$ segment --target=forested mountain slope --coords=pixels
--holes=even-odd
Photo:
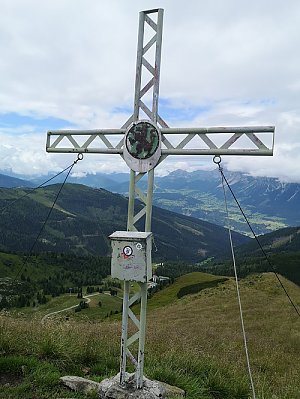
[[[66,184],[63,189],[33,252],[42,252],[49,251],[59,253],[72,253],[82,255],[100,255],[105,256],[110,254],[110,245],[108,237],[111,233],[117,230],[126,230],[127,214],[127,199],[120,195],[111,193],[102,189],[97,189],[75,184]],[[223,253],[228,247],[228,233],[224,228],[197,219],[154,207],[153,212],[153,231],[154,235],[153,258],[157,260],[179,260],[200,261],[208,257]],[[33,192],[25,189],[0,189],[0,208],[1,212],[0,225],[0,251],[28,252],[33,244],[48,214],[59,189],[61,185],[51,185]],[[236,243],[241,244],[250,240],[247,237],[234,233]],[[25,193],[31,193],[26,197],[16,202],[13,202]]]

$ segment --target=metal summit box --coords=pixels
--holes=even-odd
[[[116,231],[108,237],[111,239],[112,250],[111,269],[111,277],[122,280],[142,282],[148,282],[152,277],[152,262],[151,258],[152,238],[152,233],[150,232]]]

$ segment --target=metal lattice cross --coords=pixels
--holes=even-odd
[[[120,129],[68,130],[49,131],[47,137],[47,151],[56,153],[107,154],[118,154],[122,156],[130,168],[130,177],[127,231],[137,231],[137,223],[144,219],[144,232],[151,232],[152,201],[154,180],[154,168],[169,155],[273,155],[273,148],[274,126],[236,127],[170,128],[158,113],[163,17],[163,9],[154,9],[140,12],[135,85],[134,110],[132,115]],[[147,294],[147,283],[140,283],[140,291],[131,298],[129,297],[130,281],[124,281],[121,351],[120,380],[122,385],[126,379],[126,362],[127,356],[136,367],[136,387],[141,388],[143,384],[143,373]],[[137,300],[141,300],[139,320],[130,308]],[[147,191],[145,194],[137,185],[143,177],[147,178]],[[128,337],[128,322],[130,318],[137,330],[132,336]],[[132,354],[130,346],[138,340],[138,350],[137,357]],[[135,202],[137,198],[145,205],[135,214]],[[271,144],[265,144],[262,138],[271,136]],[[145,29],[150,30],[150,39],[146,40]],[[225,137],[221,144],[217,144],[216,139]],[[240,142],[240,147],[235,146]]]

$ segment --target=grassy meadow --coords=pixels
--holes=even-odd
[[[207,286],[208,281],[219,280],[220,276],[215,277],[201,273],[194,273],[180,278],[172,285],[154,295],[149,301],[145,366],[145,376],[160,380],[187,390],[187,399],[251,399],[234,281],[230,278],[218,284]],[[65,375],[79,375],[99,381],[118,372],[119,366],[119,346],[121,326],[120,321],[110,317],[100,322],[95,318],[48,318],[43,324],[38,313],[30,316],[3,312],[0,317],[0,398],[22,399],[63,398],[84,398],[83,394],[71,392],[59,384],[59,377]],[[257,399],[300,399],[300,321],[277,282],[273,274],[266,273],[247,277],[240,282],[249,350]],[[286,287],[298,306],[300,306],[300,288],[282,277]],[[185,295],[178,299],[178,293],[183,287],[198,286],[198,292],[191,288],[193,294]]]
[[[93,293],[82,299],[78,299],[76,295],[65,294],[58,297],[53,298],[45,304],[41,304],[34,307],[26,307],[19,309],[15,309],[9,312],[17,317],[24,317],[28,318],[35,317],[39,319],[47,315],[51,318],[56,317],[50,313],[59,312],[59,318],[61,319],[70,318],[76,320],[82,319],[85,320],[102,320],[113,314],[121,312],[122,304],[122,299],[118,296],[112,296],[107,293]],[[83,309],[79,312],[75,312],[75,307],[77,307],[81,300],[88,302],[88,308]],[[101,306],[98,305],[100,301]]]

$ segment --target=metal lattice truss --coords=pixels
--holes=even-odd
[[[254,126],[250,127],[219,127],[197,128],[161,128],[162,138],[162,155],[164,158],[169,155],[259,155],[264,156],[269,155],[273,155],[274,137],[275,126]],[[47,148],[47,152],[75,153],[123,154],[124,135],[127,129],[123,129],[79,130],[52,131],[48,132]],[[224,137],[222,144],[216,143],[216,137],[220,142]],[[114,144],[119,135],[123,137]],[[197,142],[193,143],[193,138],[198,138]],[[238,141],[240,143],[239,148],[235,148]]]
[[[120,377],[120,382],[123,383],[126,379],[126,361],[127,356],[136,369],[136,380],[138,388],[143,386],[143,372],[144,356],[145,334],[146,316],[147,292],[147,283],[140,283],[140,291],[136,292],[130,299],[129,297],[130,285],[129,281],[125,281],[124,284],[123,310],[122,319],[122,333],[121,354]],[[141,300],[141,311],[139,320],[130,308],[135,302]],[[138,361],[129,348],[129,347],[133,345],[137,340],[139,341],[138,354]],[[132,336],[128,337],[128,321],[131,320],[134,326],[137,331]]]

